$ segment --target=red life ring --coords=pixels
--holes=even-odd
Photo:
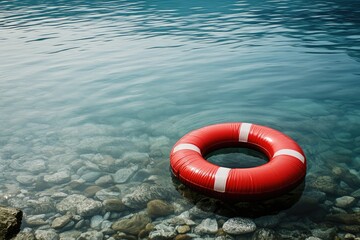
[[[208,126],[192,131],[181,138],[174,146],[171,151],[170,158],[170,163],[173,174],[183,183],[208,195],[224,199],[260,199],[278,196],[285,193],[294,188],[302,182],[306,173],[306,159],[302,150],[296,142],[284,134],[276,130],[263,126],[247,123],[222,123]],[[251,168],[231,168],[221,167],[211,163],[204,159],[205,156],[218,148],[241,146],[256,149],[266,154],[269,160],[266,164]]]

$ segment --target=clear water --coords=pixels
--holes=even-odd
[[[175,190],[168,170],[170,149],[179,138],[191,130],[210,124],[230,121],[251,122],[275,128],[289,135],[302,146],[308,159],[307,184],[320,176],[333,176],[334,167],[350,171],[353,176],[359,176],[360,156],[360,3],[356,0],[334,0],[212,1],[109,1],[0,1],[0,182],[0,200],[3,205],[18,206],[10,199],[19,198],[37,200],[52,190],[83,194],[67,188],[68,183],[51,185],[44,188],[36,187],[36,178],[68,168],[73,181],[81,176],[80,168],[89,165],[84,159],[87,153],[113,157],[115,162],[135,153],[143,153],[144,162],[135,163],[166,183],[181,202],[184,198]],[[325,226],[325,221],[308,219],[306,215],[284,210],[287,216],[286,222],[303,222],[309,229],[302,231],[302,227],[279,225],[273,229],[279,232],[287,230],[311,236],[311,230],[320,228],[325,229],[344,224],[331,223]],[[351,195],[360,185],[349,186],[342,178],[335,178],[337,187],[346,191],[340,195],[326,193],[326,199],[319,202],[319,206],[325,206],[325,215],[344,211],[350,213],[359,212],[359,197],[351,208],[339,209],[335,204],[335,199],[344,195]],[[41,160],[39,170],[29,171],[26,164]],[[131,178],[123,187],[142,183]],[[101,175],[112,174],[118,169],[101,170]],[[311,194],[315,189],[306,185],[303,194]],[[27,176],[29,181],[19,181],[18,176]],[[348,231],[338,229],[336,233],[340,236]],[[89,181],[87,186],[95,185],[94,181]],[[91,228],[86,224],[81,231]],[[34,232],[38,226],[29,226]]]

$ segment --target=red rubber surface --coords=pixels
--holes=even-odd
[[[289,137],[279,131],[266,127],[252,124],[248,133],[248,137],[247,142],[239,142],[239,134],[240,128],[243,123],[223,123],[204,127],[193,131],[187,134],[178,141],[174,146],[170,155],[170,165],[173,173],[181,182],[206,194],[214,197],[226,199],[259,199],[273,197],[283,194],[295,187],[303,181],[306,173],[306,161],[304,153],[297,143]],[[269,162],[263,165],[251,168],[234,168],[229,171],[224,184],[225,191],[218,191],[214,189],[216,174],[220,167],[213,164],[204,159],[205,155],[216,149],[234,146],[243,146],[257,149],[265,153],[269,157]],[[288,155],[279,155],[274,157],[275,152],[285,149],[293,150],[303,155],[303,162],[294,156]],[[201,154],[191,149],[182,149],[173,151],[180,144],[192,144],[200,148]]]

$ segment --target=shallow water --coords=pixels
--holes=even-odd
[[[311,203],[300,199],[300,205],[280,212],[281,221],[270,228],[282,236],[301,239],[310,236],[320,237],[319,232],[337,227],[335,234],[341,237],[346,233],[359,234],[359,230],[350,229],[347,224],[322,217],[338,213],[349,214],[360,211],[359,195],[360,137],[360,2],[355,0],[305,1],[228,1],[224,2],[192,1],[62,1],[0,1],[0,173],[0,204],[23,208],[26,214],[24,226],[25,232],[35,232],[39,229],[52,230],[51,223],[60,209],[52,205],[47,209],[34,208],[47,196],[55,206],[68,195],[81,194],[95,200],[102,200],[85,188],[100,184],[95,181],[104,176],[112,176],[112,180],[99,188],[119,193],[118,198],[122,199],[137,186],[147,183],[166,186],[172,197],[163,197],[166,201],[182,207],[175,215],[179,214],[194,206],[194,199],[177,191],[169,172],[169,151],[178,139],[191,130],[214,123],[231,121],[250,122],[275,128],[289,135],[301,145],[308,159],[308,171],[303,196],[326,196]],[[103,232],[103,239],[108,239],[115,233],[90,225],[92,216],[82,216],[83,225],[75,225],[82,220],[73,220],[74,225],[54,230],[58,234],[73,230],[83,233],[92,229]],[[219,225],[227,219],[219,208],[213,214],[193,217],[197,225],[207,217],[216,219]],[[146,207],[135,207],[111,216],[109,221],[113,222],[129,214],[141,212]],[[117,170],[137,168],[125,182],[114,179]],[[339,207],[335,199],[344,196],[352,196],[356,199],[348,206]],[[35,224],[28,220],[33,215],[44,220],[45,224]],[[216,234],[200,233],[192,237],[214,238]],[[237,238],[252,238],[252,234],[231,236]],[[78,189],[72,183],[85,178]],[[63,192],[63,196],[52,195],[56,192]],[[105,216],[103,208],[97,215]],[[324,176],[330,176],[332,180],[324,180]],[[56,180],[60,171],[64,175]],[[160,220],[155,218],[154,225]]]

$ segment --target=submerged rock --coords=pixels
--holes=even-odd
[[[71,177],[70,172],[66,170],[64,170],[50,175],[46,175],[44,176],[44,180],[46,183],[55,184],[60,184],[65,183],[70,181]]]
[[[127,167],[119,169],[114,175],[113,173],[113,178],[115,183],[124,183],[128,181],[131,176],[133,176],[138,169],[138,166],[136,165],[132,165],[131,167]]]
[[[169,204],[164,201],[157,199],[153,200],[151,200],[151,201],[147,203],[147,210],[148,214],[152,217],[166,216],[171,214],[175,211],[174,210],[173,206]]]
[[[330,221],[337,222],[350,225],[360,225],[360,212],[356,213],[342,213],[330,215],[329,215],[325,218]]]
[[[164,199],[164,200],[172,197],[172,193],[168,190],[170,189],[159,185],[153,185],[145,183],[135,188],[132,193],[125,195],[123,199],[123,203],[127,206],[131,208],[138,209],[146,207],[146,204],[150,201],[156,199]]]
[[[40,229],[35,231],[35,236],[37,240],[59,240],[59,235],[55,232],[56,231],[52,229],[50,230],[40,230]]]
[[[128,219],[122,219],[113,223],[112,227],[111,227],[113,230],[123,232],[128,234],[137,235],[139,234],[141,230],[145,228],[147,224],[151,222],[151,220],[147,215],[143,213],[138,213],[140,214],[135,214],[135,215]]]
[[[149,237],[151,239],[171,239],[175,237],[176,235],[176,231],[174,227],[170,225],[162,223],[160,223],[154,227],[153,231],[150,232]]]
[[[256,230],[252,237],[252,240],[276,240],[280,238],[277,236],[275,231],[270,229],[261,228],[261,229]]]
[[[55,218],[52,223],[51,226],[52,228],[56,229],[60,229],[64,227],[65,225],[69,223],[71,219],[71,215],[67,215],[69,214],[59,217]]]
[[[213,219],[207,218],[203,220],[199,225],[195,227],[194,232],[198,234],[213,234],[217,232],[218,230],[218,224],[216,220],[217,219]]]
[[[57,204],[56,207],[59,212],[66,212],[68,211],[76,213],[82,216],[90,216],[94,215],[99,212],[102,206],[101,202],[93,200],[84,196],[76,194],[74,194],[67,197]]]
[[[0,240],[2,236],[5,239],[9,239],[19,233],[22,219],[23,213],[21,210],[13,208],[9,208],[3,207],[0,206]]]
[[[344,197],[337,198],[335,201],[335,206],[342,208],[347,208],[353,206],[353,205],[355,202],[355,198],[351,196],[342,196]]]
[[[104,235],[103,234],[102,232],[94,231],[89,231],[84,233],[83,233],[76,239],[79,240],[103,240]]]
[[[236,234],[234,235],[248,233],[253,232],[256,230],[256,226],[254,222],[250,219],[237,217],[238,218],[232,218],[228,220],[224,223],[223,228],[224,232],[228,233],[229,234]]]

